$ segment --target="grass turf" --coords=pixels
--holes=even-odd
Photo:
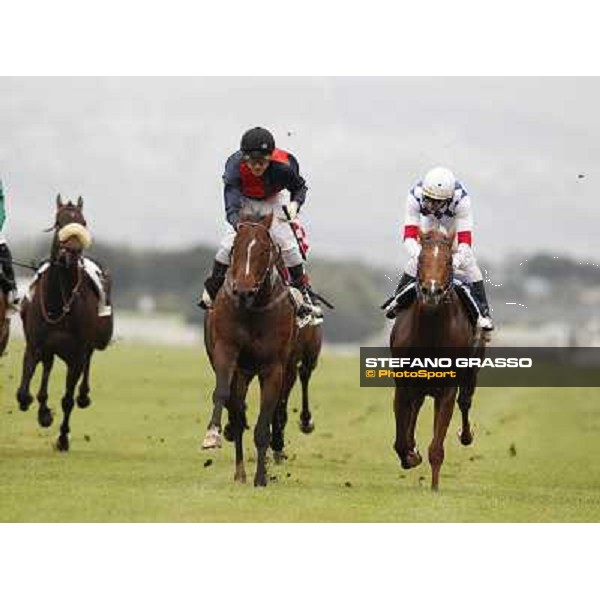
[[[12,341],[7,355],[0,358],[0,521],[34,522],[313,521],[437,521],[599,521],[600,509],[600,389],[512,388],[482,388],[477,392],[472,413],[476,437],[473,447],[461,448],[455,434],[459,425],[457,410],[446,443],[446,461],[442,469],[440,493],[429,492],[430,470],[426,461],[416,470],[402,472],[392,447],[394,431],[391,389],[360,389],[357,358],[324,355],[311,383],[312,410],[316,428],[309,437],[297,428],[299,389],[293,390],[287,433],[287,461],[281,466],[270,465],[270,485],[264,490],[233,483],[233,447],[229,443],[216,452],[198,451],[209,415],[213,376],[202,350],[116,345],[95,356],[92,371],[92,406],[85,410],[75,409],[71,421],[71,452],[64,454],[53,450],[61,415],[60,404],[65,368],[57,361],[51,384],[51,403],[56,419],[50,430],[38,428],[35,403],[26,414],[19,411],[14,395],[19,379],[22,344]],[[421,412],[417,440],[425,457],[432,426],[431,400]],[[248,475],[251,483],[255,468],[251,430],[245,436]],[[249,398],[251,424],[256,414],[257,391],[254,383]]]

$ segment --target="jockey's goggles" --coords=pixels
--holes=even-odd
[[[248,163],[253,165],[262,166],[268,165],[271,159],[270,154],[264,154],[264,152],[259,153],[257,152],[252,152],[243,155],[243,160]]]
[[[423,198],[423,202],[427,207],[437,209],[441,208],[449,202],[449,199],[439,199],[424,195]]]

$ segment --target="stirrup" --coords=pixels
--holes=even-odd
[[[478,325],[482,330],[486,332],[490,332],[494,330],[494,325],[490,317],[483,316],[479,316],[478,319]]]
[[[108,317],[112,315],[112,307],[109,305],[104,305],[101,309],[99,306],[98,313],[98,317]]]
[[[212,308],[213,307],[213,303],[212,299],[208,293],[206,289],[204,289],[200,299],[197,303],[197,307],[198,306],[204,310],[208,310]]]

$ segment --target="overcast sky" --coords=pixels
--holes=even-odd
[[[509,252],[546,250],[598,259],[600,213],[600,79],[594,78],[272,78],[0,78],[0,175],[7,191],[9,220],[4,228],[10,241],[36,235],[50,224],[57,191],[69,198],[84,195],[88,220],[97,239],[147,246],[180,247],[200,242],[217,245],[224,220],[221,177],[225,158],[237,149],[242,131],[259,124],[274,132],[278,146],[295,153],[310,189],[303,215],[314,255],[360,258],[367,262],[389,265],[404,261],[399,238],[407,189],[430,167],[441,163],[453,169],[471,194],[476,218],[476,253],[495,260]]]

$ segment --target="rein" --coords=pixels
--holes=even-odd
[[[71,311],[72,306],[79,293],[83,280],[83,267],[78,259],[77,270],[77,281],[71,292],[71,294],[68,300],[66,299],[62,285],[59,278],[61,295],[63,300],[62,313],[56,318],[51,318],[48,313],[44,300],[44,277],[40,278],[39,286],[40,284],[39,302],[42,315],[45,322],[50,325],[55,325],[61,322]]]
[[[243,222],[238,225],[238,229],[245,226],[247,227],[263,229],[267,234],[269,242],[269,261],[264,273],[259,282],[257,289],[257,296],[259,295],[269,276],[275,274],[278,279],[280,274],[273,270],[279,259],[281,254],[281,250],[273,241],[270,234],[269,229],[260,223],[247,222]],[[287,295],[287,291],[285,288],[278,297],[268,302],[266,305],[253,307],[251,305],[245,309],[255,312],[263,312],[268,310],[281,301]],[[230,298],[235,299],[229,278],[227,278],[224,287],[225,291]]]

